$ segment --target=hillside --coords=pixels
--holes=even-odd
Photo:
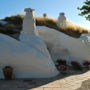
[[[58,27],[56,23],[57,21],[57,19],[49,17],[45,17],[41,16],[42,17],[34,17],[36,21],[36,25],[39,26],[44,26],[55,29],[68,35],[76,38],[80,37],[81,34],[86,33],[90,33],[90,31],[84,28],[74,24],[70,23],[68,24],[66,28]],[[19,34],[21,32],[22,26],[22,22],[24,15],[17,15],[13,16],[7,17],[1,20],[8,22],[6,23],[8,24],[0,24],[0,33],[2,33],[10,35]]]

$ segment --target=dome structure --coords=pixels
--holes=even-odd
[[[61,32],[57,31],[54,29],[43,26],[38,26],[37,29],[39,33],[39,34],[45,42],[47,46],[53,60],[55,62],[58,60],[63,59],[65,60],[70,64],[71,61],[75,61],[80,63],[82,64],[85,60],[90,61],[90,45],[89,43],[87,44],[83,42],[79,39],[74,38],[67,35]],[[88,39],[86,36],[88,43],[90,39],[90,38],[88,35]]]
[[[59,74],[59,73],[56,68],[54,63],[53,62],[49,53],[44,42],[43,41],[40,37],[36,35],[35,30],[35,23],[33,17],[32,9],[28,8],[29,9],[25,9],[26,13],[26,14],[23,21],[23,27],[20,37],[19,41],[13,38],[3,34],[0,34],[0,78],[4,78],[2,71],[2,69],[6,66],[10,66],[12,67],[14,72],[13,73],[16,79],[17,78],[46,78],[53,77]]]

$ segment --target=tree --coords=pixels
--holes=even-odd
[[[90,0],[86,0],[85,2],[84,0],[84,4],[81,8],[77,7],[79,8],[76,8],[82,12],[78,14],[81,16],[85,16],[86,20],[89,20],[90,22]]]

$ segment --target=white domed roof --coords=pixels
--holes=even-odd
[[[84,41],[85,42],[90,42],[90,34],[84,34],[82,35],[81,35],[79,39]]]

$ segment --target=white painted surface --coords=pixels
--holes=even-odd
[[[57,26],[60,27],[65,28],[66,26],[66,18],[64,14],[65,13],[60,13],[60,14],[57,21]]]
[[[35,34],[35,29],[36,25],[35,27],[35,21],[33,17],[33,10],[25,9],[26,14],[23,21],[23,28],[22,33],[31,34]]]
[[[81,63],[84,61],[82,60],[89,60],[90,62],[90,49],[85,43],[78,39],[73,38],[65,34],[50,28],[42,26],[38,26],[37,29],[40,35],[46,43],[49,49],[50,54],[51,54],[53,60],[56,61],[58,59],[64,59],[68,61],[68,63],[71,61],[77,61]]]
[[[32,15],[33,15],[32,12],[28,12],[30,13],[27,13],[24,19],[23,24],[23,30],[20,37],[20,41],[18,41],[6,35],[2,34],[0,34],[0,78],[3,78],[2,68],[5,66],[9,65],[9,66],[13,67],[14,71],[14,74],[16,78],[47,78],[52,77],[58,75],[58,73],[59,73],[55,67],[55,66],[50,56],[45,44],[44,43],[40,37],[36,36],[35,32],[33,31],[35,30],[34,26],[34,22],[32,18],[33,18]],[[27,15],[30,14],[31,16]]]

